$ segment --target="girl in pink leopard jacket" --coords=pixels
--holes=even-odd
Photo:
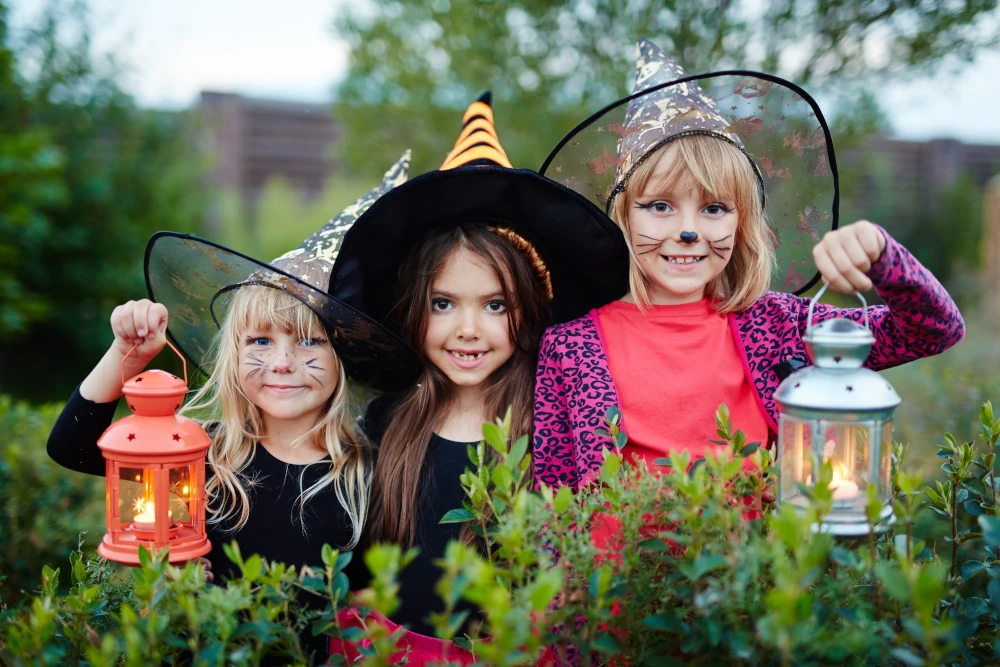
[[[875,340],[866,366],[881,370],[944,351],[962,339],[965,325],[952,299],[934,276],[881,227],[862,220],[836,230],[837,197],[836,165],[825,120],[812,99],[795,85],[764,74],[734,71],[689,77],[653,44],[640,39],[635,93],[587,120],[559,146],[542,169],[571,187],[596,194],[624,235],[630,251],[630,291],[621,298],[575,320],[549,328],[541,342],[534,400],[534,477],[536,485],[578,487],[599,470],[611,439],[594,434],[611,406],[619,406],[629,439],[625,459],[652,461],[672,450],[688,450],[696,460],[713,446],[715,410],[720,403],[728,405],[734,427],[742,429],[750,441],[772,442],[779,420],[773,394],[783,377],[808,362],[803,345],[808,299],[769,289],[772,275],[783,270],[781,289],[802,292],[816,282],[811,262],[830,288],[847,293],[874,288],[885,304],[867,308]],[[863,310],[816,305],[816,322],[840,316],[862,321]],[[606,147],[581,157],[580,146],[589,144],[584,131],[592,131],[596,142],[617,139],[613,158]]]

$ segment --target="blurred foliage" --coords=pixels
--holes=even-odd
[[[442,522],[469,522],[482,540],[481,550],[452,541],[438,562],[442,574],[435,587],[445,610],[430,616],[437,636],[472,650],[479,666],[558,664],[711,665],[883,665],[887,666],[994,665],[1000,660],[1000,528],[995,467],[1000,424],[988,402],[980,408],[977,441],[961,443],[948,434],[937,449],[945,479],[930,486],[905,471],[907,448],[895,443],[891,502],[895,523],[848,541],[815,529],[833,507],[832,463],[816,461],[820,479],[804,489],[805,507],[766,503],[760,475],[743,470],[745,457],[770,476],[776,470],[767,452],[732,428],[725,405],[715,414],[721,450],[693,463],[687,454],[673,453],[661,475],[624,463],[620,451],[606,450],[602,468],[575,495],[569,487],[528,491],[531,464],[527,436],[511,442],[508,419],[483,426],[484,442],[468,448],[469,464],[461,479],[468,500],[442,517]],[[306,663],[305,637],[326,635],[335,647],[354,642],[347,655],[334,654],[326,664],[408,665],[400,631],[384,622],[398,606],[398,575],[414,557],[397,546],[377,545],[363,555],[373,578],[368,588],[348,594],[343,569],[357,555],[323,548],[322,563],[297,569],[242,554],[233,543],[225,548],[242,575],[223,586],[207,585],[199,564],[174,567],[143,549],[129,583],[114,579],[106,562],[74,551],[69,560],[73,587],[64,595],[57,590],[58,571],[42,566],[40,591],[27,604],[0,612],[0,657],[9,665],[117,665],[124,664],[258,665],[266,655],[282,664]],[[606,414],[606,433],[621,448],[627,441],[617,408]],[[941,528],[943,549],[916,536],[915,525],[925,519]],[[871,483],[865,513],[873,526],[884,508]],[[597,544],[592,529],[615,516],[606,545]],[[468,634],[458,634],[470,611],[456,611],[459,600],[475,609]],[[302,603],[306,596],[321,596],[325,609]]]
[[[278,175],[268,178],[257,201],[252,208],[245,203],[237,192],[218,192],[219,229],[213,240],[255,258],[265,261],[275,258],[296,247],[325,223],[374,187],[379,181],[373,178],[370,183],[336,176],[328,177],[318,197],[306,201],[285,177]]]
[[[87,548],[94,549],[104,533],[104,479],[76,473],[58,466],[45,454],[48,435],[61,409],[62,405],[43,405],[36,408],[0,394],[0,605],[10,605],[37,588],[39,564],[65,562],[77,543],[78,535],[84,532]],[[60,582],[65,586],[69,583],[68,571]]]
[[[975,313],[966,313],[967,331],[965,339],[953,348],[942,355],[919,360],[885,372],[885,376],[897,389],[902,399],[894,424],[896,439],[911,444],[911,464],[920,467],[929,478],[935,474],[934,445],[943,431],[962,435],[972,433],[978,422],[977,406],[992,397],[1000,395],[1000,350],[996,343],[996,331]]]
[[[634,71],[634,42],[642,35],[679,59],[688,72],[733,68],[755,68],[782,74],[803,85],[823,82],[834,97],[872,74],[896,75],[932,66],[948,55],[969,61],[978,49],[998,43],[994,30],[996,0],[971,0],[959,3],[838,0],[784,0],[762,4],[748,0],[708,3],[698,0],[615,2],[584,0],[557,2],[542,0],[435,0],[431,2],[378,0],[368,3],[344,3],[336,19],[335,33],[350,44],[349,72],[337,89],[336,117],[346,126],[341,151],[351,168],[377,177],[383,167],[371,155],[394,155],[406,148],[414,149],[414,174],[438,167],[457,137],[461,111],[484,89],[494,90],[498,133],[515,166],[538,168],[550,149],[575,123],[628,91]]]
[[[8,34],[5,1],[0,0],[0,313],[0,391],[37,400],[64,397],[106,349],[111,339],[108,317],[116,304],[145,295],[141,262],[146,241],[155,230],[194,231],[203,219],[200,158],[191,149],[188,115],[140,110],[117,83],[118,69],[113,60],[92,54],[90,21],[83,3],[51,2],[36,25],[17,37]]]

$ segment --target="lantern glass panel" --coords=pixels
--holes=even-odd
[[[169,473],[170,487],[170,509],[173,521],[178,522],[191,522],[191,511],[190,506],[194,493],[194,465],[185,465],[170,469]]]
[[[833,478],[830,484],[833,495],[832,513],[865,513],[867,501],[867,484],[873,480],[869,479],[870,423],[844,422],[822,422],[823,439],[822,454],[824,461],[830,460],[833,470]]]
[[[781,436],[782,450],[780,464],[780,500],[805,506],[806,499],[799,490],[799,483],[810,483],[812,478],[812,420],[799,420],[782,414],[781,419]]]
[[[147,504],[153,501],[153,473],[152,469],[122,467],[119,472],[119,483],[118,508],[119,520],[123,525],[134,521],[135,516],[143,512]]]

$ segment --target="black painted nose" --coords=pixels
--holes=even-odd
[[[680,235],[680,240],[685,243],[695,243],[698,239],[698,233],[691,231],[683,231]]]

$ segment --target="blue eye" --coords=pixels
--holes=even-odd
[[[637,203],[635,207],[643,209],[650,210],[656,213],[662,214],[673,211],[667,202],[660,200],[661,201],[656,201],[646,204]]]
[[[304,338],[300,343],[301,345],[309,347],[315,346],[320,344],[318,339],[314,338]]]
[[[501,300],[492,300],[487,303],[485,307],[488,312],[493,313],[504,313],[506,309],[505,303]]]
[[[271,345],[271,340],[266,337],[248,337],[248,342],[251,346],[260,347],[265,347]]]
[[[445,311],[451,308],[452,304],[447,300],[438,298],[439,299],[432,299],[432,310],[440,312]]]

